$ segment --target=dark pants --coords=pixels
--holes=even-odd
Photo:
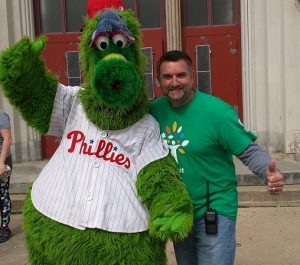
[[[0,180],[0,200],[1,220],[1,227],[7,226],[8,225],[10,221],[11,207],[11,202],[9,194],[9,187],[10,179],[10,175],[8,175],[4,180]],[[8,164],[12,169],[12,160],[11,156],[10,156],[6,159],[5,164]]]

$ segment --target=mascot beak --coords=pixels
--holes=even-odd
[[[126,59],[122,54],[112,53],[110,54],[109,54],[104,57],[103,58],[102,60],[106,61],[104,60],[119,59],[127,61],[126,60]]]
[[[115,53],[112,53],[107,55],[101,60],[105,61],[114,60],[122,60],[127,61],[125,57],[123,55]],[[114,82],[112,86],[114,90],[121,90],[122,86],[122,84],[120,80],[114,80]]]

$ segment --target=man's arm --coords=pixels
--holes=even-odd
[[[266,184],[267,180],[267,176],[266,174],[269,163],[272,159],[270,155],[258,145],[254,142],[251,142],[249,146],[239,155],[237,156],[243,163],[246,166],[255,174],[259,176],[261,179],[265,181]]]
[[[274,160],[272,160],[271,156],[257,144],[252,141],[249,146],[239,155],[237,156],[243,163],[245,165],[255,174],[262,178],[268,186],[268,190],[272,195],[279,194],[283,189],[284,184],[284,180],[282,175],[276,168],[276,164]]]
[[[0,130],[0,132],[3,138],[3,142],[1,151],[0,156],[0,175],[2,175],[4,173],[5,169],[5,161],[10,151],[11,142],[12,142],[11,132],[10,128],[4,128]]]

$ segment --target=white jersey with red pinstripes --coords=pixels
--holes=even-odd
[[[87,119],[76,93],[81,88],[67,87],[60,84],[57,91],[48,134],[61,137],[61,142],[57,150],[35,181],[32,188],[32,201],[37,210],[50,218],[59,222],[79,229],[92,228],[97,228],[109,231],[131,233],[148,230],[148,214],[147,210],[140,200],[135,186],[137,175],[143,167],[155,160],[165,157],[168,153],[168,147],[161,141],[159,126],[152,116],[147,114],[135,124],[125,129],[108,131],[100,130]]]

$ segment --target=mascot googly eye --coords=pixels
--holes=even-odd
[[[127,38],[122,34],[115,34],[114,36],[113,34],[112,40],[117,47],[122,48],[126,47],[127,43]]]
[[[96,39],[95,43],[96,47],[100,50],[104,50],[109,46],[110,40],[108,36],[100,36]]]

